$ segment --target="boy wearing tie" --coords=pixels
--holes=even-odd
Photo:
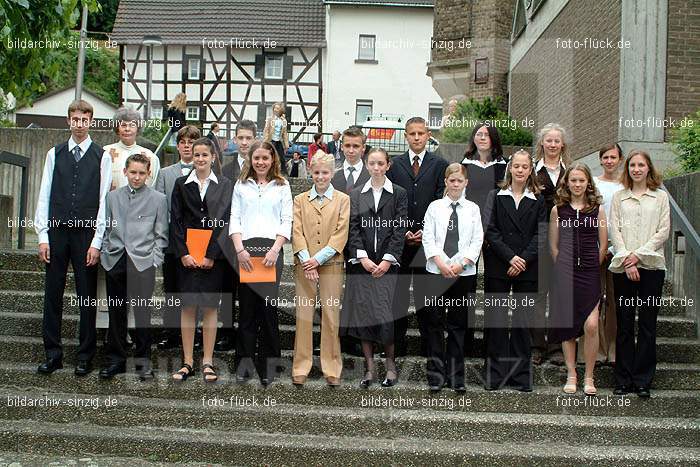
[[[142,154],[132,154],[127,158],[124,169],[127,185],[108,193],[105,205],[107,224],[101,255],[101,262],[106,272],[106,281],[109,309],[109,323],[106,353],[107,364],[99,373],[100,378],[108,379],[126,371],[128,302],[134,309],[135,329],[132,334],[136,348],[134,354],[137,372],[142,379],[153,376],[150,366],[150,304],[155,283],[155,269],[163,264],[163,251],[168,243],[168,217],[166,196],[145,185],[150,171],[150,159]]]
[[[67,121],[72,135],[69,140],[49,150],[45,162],[35,217],[35,226],[39,242],[39,257],[46,264],[43,333],[46,360],[38,368],[38,373],[49,374],[62,367],[61,327],[65,286],[68,264],[72,263],[80,309],[79,344],[75,372],[76,376],[84,376],[92,372],[92,361],[96,348],[96,310],[97,268],[104,229],[104,200],[111,184],[111,156],[103,154],[103,149],[94,143],[88,134],[93,114],[93,107],[84,100],[76,100],[69,105]]]

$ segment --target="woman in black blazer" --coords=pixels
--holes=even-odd
[[[535,147],[535,174],[545,202],[545,210],[548,221],[552,209],[557,188],[562,179],[567,166],[571,163],[567,132],[562,126],[556,123],[548,123],[538,131]],[[531,331],[531,335],[533,351],[532,356],[533,363],[538,364],[542,363],[545,358],[549,358],[552,363],[562,365],[564,361],[560,346],[556,344],[551,344],[545,341],[547,322],[545,316],[546,311],[547,295],[549,291],[549,277],[552,266],[551,256],[543,255],[540,262],[542,286],[535,309]]]
[[[217,310],[223,286],[225,259],[222,247],[226,240],[233,188],[233,183],[225,177],[215,175],[212,169],[216,151],[210,138],[199,138],[192,146],[194,168],[189,175],[178,178],[174,184],[171,203],[170,230],[170,249],[179,260],[177,274],[182,306],[181,326],[183,347],[183,364],[181,369],[172,375],[174,380],[183,381],[193,374],[193,346],[197,307],[203,311],[203,355],[202,370],[206,383],[218,380],[213,363],[213,353],[217,329]],[[198,263],[187,245],[188,234],[195,234],[194,229],[201,231],[212,231],[203,259]]]
[[[507,385],[512,386],[521,391],[530,392],[532,387],[531,345],[528,322],[529,315],[532,311],[538,283],[538,261],[541,246],[544,241],[539,231],[546,225],[545,203],[534,174],[532,158],[526,151],[520,150],[511,157],[501,189],[493,190],[489,195],[487,202],[491,209],[485,237],[486,245],[484,249],[485,269],[485,331],[486,347],[485,370],[485,389],[492,390]],[[512,328],[509,334],[508,317],[508,308],[513,309]],[[512,288],[514,295],[508,296]]]
[[[368,153],[367,164],[371,177],[363,187],[353,190],[350,195],[351,205],[350,223],[348,244],[349,256],[346,287],[341,315],[341,334],[361,340],[366,372],[360,384],[364,389],[371,385],[375,376],[373,343],[383,344],[386,356],[386,366],[387,374],[381,386],[393,386],[398,378],[394,355],[394,318],[391,307],[398,275],[398,261],[403,250],[406,231],[407,195],[405,190],[388,179],[385,174],[390,165],[390,158],[384,149],[376,148]]]

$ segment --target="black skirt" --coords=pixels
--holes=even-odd
[[[215,308],[219,306],[222,291],[224,287],[225,269],[225,259],[219,259],[215,260],[212,269],[190,268],[184,267],[180,259],[178,259],[178,287],[180,292],[179,296],[183,307],[197,306],[211,308]]]

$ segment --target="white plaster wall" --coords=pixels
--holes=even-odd
[[[433,10],[429,8],[342,6],[327,6],[327,47],[323,67],[323,115],[324,131],[342,130],[355,123],[356,99],[373,100],[373,114],[385,113],[427,117],[429,103],[442,103],[441,98],[433,88],[431,80],[426,74],[428,63],[430,59],[430,43],[433,27]],[[361,34],[376,35],[375,57],[379,64],[357,64],[359,40]]]

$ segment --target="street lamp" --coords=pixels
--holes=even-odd
[[[152,51],[153,46],[158,46],[162,45],[162,40],[160,36],[154,35],[144,35],[141,44],[147,47],[147,74],[146,78],[147,84],[147,98],[146,107],[144,113],[144,119],[149,120],[151,116],[152,81]]]

